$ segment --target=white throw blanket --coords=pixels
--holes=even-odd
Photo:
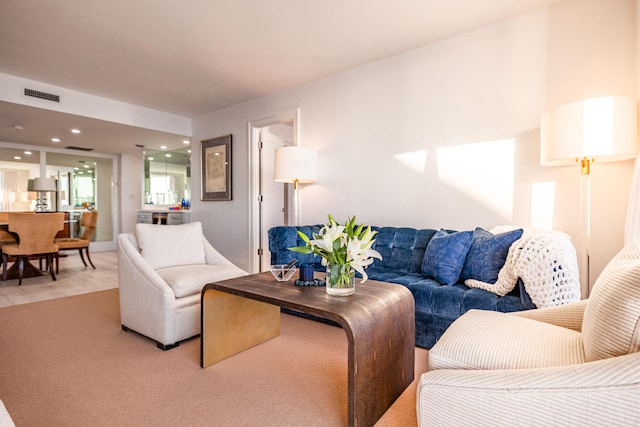
[[[580,290],[579,273],[576,252],[567,234],[558,231],[530,230],[525,229],[522,237],[511,245],[504,265],[500,271],[496,283],[492,284],[472,279],[464,280],[467,286],[486,290],[501,296],[507,295],[516,285],[518,277],[522,279],[524,286],[532,301],[538,308],[561,305],[580,300]],[[493,229],[494,234],[504,231]]]

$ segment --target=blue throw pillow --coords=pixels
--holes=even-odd
[[[428,278],[432,278],[445,285],[452,285],[457,283],[466,257],[471,245],[473,234],[471,231],[456,232],[450,232],[440,229],[433,237],[428,244],[426,249],[421,268],[421,273]]]
[[[497,281],[499,272],[502,268],[506,260],[510,246],[517,240],[520,239],[523,233],[523,229],[519,229],[495,235],[481,228],[476,228],[473,234],[472,244],[462,270],[460,279],[463,281],[469,279],[473,279],[493,284]]]

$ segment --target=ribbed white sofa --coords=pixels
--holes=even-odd
[[[488,311],[471,310],[455,321],[429,352],[429,371],[421,376],[417,392],[417,413],[419,426],[511,426],[515,425],[538,426],[637,426],[640,419],[640,261],[640,239],[625,248],[609,263],[596,282],[589,299],[561,306],[508,314]]]
[[[126,331],[131,330],[155,340],[159,348],[167,350],[178,345],[180,341],[199,335],[201,331],[201,320],[200,300],[202,287],[208,283],[246,275],[245,271],[237,267],[218,252],[204,237],[200,221],[181,225],[166,225],[136,224],[136,233],[123,233],[118,236],[118,266],[120,309],[122,329]]]

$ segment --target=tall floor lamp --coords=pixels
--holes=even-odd
[[[582,293],[585,298],[589,296],[590,288],[590,210],[591,205],[590,184],[590,165],[595,162],[611,162],[634,158],[638,153],[638,126],[636,100],[628,97],[611,96],[587,99],[558,107],[543,114],[541,118],[541,164],[545,166],[562,166],[576,164],[581,166],[581,228],[583,236],[583,248],[581,256]]]
[[[299,184],[312,183],[317,181],[317,151],[308,148],[297,146],[287,146],[275,149],[274,170],[274,179],[276,182],[293,183],[294,194],[293,201],[294,225],[299,225]]]

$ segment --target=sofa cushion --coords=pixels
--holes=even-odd
[[[193,265],[188,265],[169,267],[155,270],[169,285],[173,290],[176,298],[180,298],[202,292],[203,286],[209,283],[238,277],[238,269],[234,267],[204,264],[195,264]]]
[[[471,245],[473,234],[471,231],[451,232],[441,229],[433,237],[428,243],[421,267],[421,271],[423,275],[429,278],[433,278],[445,285],[451,285],[456,283],[460,277],[460,274]]]
[[[582,328],[585,352],[588,361],[620,356],[640,350],[640,238],[625,247],[609,262],[596,281],[592,290],[585,310]]]
[[[472,242],[469,252],[464,263],[460,278],[463,281],[469,279],[473,279],[488,283],[494,283],[498,280],[498,275],[505,262],[510,247],[514,242],[522,237],[523,229],[518,229],[494,235],[494,234],[479,227],[474,230]]]
[[[198,264],[205,264],[206,260],[203,239],[202,227],[200,222],[193,222],[187,224],[173,225],[136,224],[136,233],[139,247],[143,258],[153,269],[157,269],[174,266]]]

